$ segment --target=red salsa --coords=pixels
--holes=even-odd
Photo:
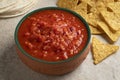
[[[80,52],[86,44],[88,38],[87,31],[85,26],[80,19],[75,16],[72,14],[68,12],[61,10],[44,10],[33,14],[24,20],[20,26],[19,30],[18,31],[18,39],[20,44],[25,51],[30,55],[34,57],[42,60],[51,61],[58,61],[67,59],[77,54],[78,54],[79,50]]]

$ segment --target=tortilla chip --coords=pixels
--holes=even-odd
[[[109,56],[114,53],[118,50],[118,46],[108,45],[110,44],[106,45],[108,44],[100,44],[102,45],[97,45],[93,47],[93,51],[94,59],[94,64],[98,64],[99,63]]]
[[[104,32],[96,27],[94,27],[90,25],[88,26],[90,26],[91,34],[95,35],[99,35],[104,33]]]
[[[87,3],[85,2],[81,2],[79,5],[75,6],[72,10],[76,12],[82,16],[86,19],[87,19]]]
[[[80,0],[58,0],[57,5],[59,7],[61,7],[71,9],[75,7],[76,5],[77,7],[77,5],[79,1]]]
[[[112,12],[104,11],[102,11],[100,12],[102,16],[111,29],[111,30],[115,32],[116,31],[120,29],[120,16],[119,18]]]
[[[107,6],[108,9],[116,13],[120,13],[120,2],[112,2],[114,3],[109,3]]]
[[[97,21],[101,21],[101,19],[99,15],[100,14],[93,13],[89,13],[88,15],[87,13],[88,17],[87,22],[91,25],[95,27],[97,27]]]
[[[112,42],[114,42],[118,40],[119,36],[118,32],[113,33],[107,25],[108,24],[106,24],[103,22],[97,22],[98,26],[105,32]]]
[[[115,53],[119,48],[119,46],[112,45],[106,44],[105,44],[101,42],[96,38],[94,37],[92,40],[92,49],[93,53],[92,53],[94,61],[94,64],[98,64],[99,63],[105,59],[109,56]]]

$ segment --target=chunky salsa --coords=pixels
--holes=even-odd
[[[86,43],[88,38],[87,31],[85,26],[80,19],[75,16],[72,14],[68,12],[61,10],[42,10],[44,11],[40,11],[33,14],[24,20],[20,26],[18,32],[18,39],[20,44],[25,51],[30,55],[34,57],[42,60],[51,61],[58,61],[67,59],[77,54],[78,54],[78,52],[82,50]]]

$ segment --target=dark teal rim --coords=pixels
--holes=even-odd
[[[83,18],[84,17],[82,17],[78,14],[75,12],[64,8],[54,7],[44,7],[46,8],[41,8],[33,11],[24,16],[17,25],[16,30],[15,28],[14,39],[16,44],[19,50],[26,56],[31,59],[35,61],[44,63],[49,64],[57,64],[67,62],[72,60],[76,58],[82,54],[82,52],[83,54],[86,49],[87,47],[88,49],[89,42],[90,44],[91,34],[90,29],[87,23]],[[58,61],[54,62],[51,62],[43,60],[38,59],[33,57],[26,52],[25,51],[21,46],[19,43],[17,35],[18,35],[18,30],[23,21],[31,15],[37,12],[44,10],[57,10],[55,9],[60,10],[61,10],[69,12],[73,14],[79,18],[84,24],[87,30],[88,34],[88,38],[87,42],[85,46],[79,53],[72,57],[65,60]]]

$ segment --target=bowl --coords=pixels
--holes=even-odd
[[[75,12],[64,8],[54,7],[44,7],[46,8],[41,8],[33,11],[24,16],[20,21],[16,27],[14,37],[16,45],[16,50],[18,55],[22,62],[28,66],[31,69],[37,72],[50,75],[62,75],[70,72],[76,69],[85,59],[88,53],[89,53],[90,45],[89,46],[91,36],[90,29],[86,21],[80,15]],[[69,47],[65,47],[65,49],[61,47],[59,49],[59,47],[62,43],[58,42],[61,44],[55,44],[55,40],[57,40],[56,35],[58,35],[59,36],[61,35],[66,36],[63,39],[69,42],[68,46],[67,44],[65,44]],[[45,51],[43,47],[46,47],[43,45],[49,45],[47,44],[49,43],[45,44],[45,39],[46,41],[47,37],[51,39],[52,37],[48,37],[54,35],[49,35],[53,33],[52,32],[55,34],[55,37],[53,37],[54,38],[50,44],[49,42],[50,46],[49,48],[45,48],[47,52],[43,52]],[[35,31],[37,30],[34,26],[40,27],[40,29],[39,31]],[[83,25],[84,29],[79,30],[81,26],[81,24]],[[68,27],[72,25],[72,26],[76,26],[77,24],[77,26],[74,30],[74,27]],[[32,42],[32,44],[26,41],[25,40],[33,41]],[[27,32],[23,35],[24,31],[29,31],[32,33]],[[38,49],[39,44],[42,44],[42,47],[39,47],[39,50]],[[66,29],[72,30],[67,33]],[[49,23],[49,24],[53,23],[51,28],[51,25],[46,25]],[[36,37],[39,32],[39,34],[40,36],[36,38]],[[57,16],[55,15],[59,13],[59,16]],[[58,40],[59,38],[62,42],[61,38],[58,37]],[[78,45],[78,47],[74,47],[75,44],[76,46]],[[37,51],[41,51],[41,52],[36,53]],[[73,35],[71,38],[70,34]],[[52,17],[48,15],[53,15]],[[36,35],[36,36],[33,36],[33,34]],[[50,22],[49,20],[50,18],[51,20]],[[53,13],[57,12],[56,13],[56,14]],[[47,17],[47,18],[45,17],[46,15]],[[56,18],[59,17],[60,16],[60,18]],[[69,36],[66,35],[69,34]],[[39,37],[42,36],[42,38]],[[35,42],[38,42],[38,45],[37,43]],[[82,30],[82,35],[81,33]],[[70,42],[71,40],[71,43],[69,43]],[[57,55],[58,57],[55,56]],[[48,23],[47,22],[48,19]],[[39,22],[39,26],[38,24]],[[83,47],[82,45],[83,43]],[[33,52],[34,50],[34,54]]]

